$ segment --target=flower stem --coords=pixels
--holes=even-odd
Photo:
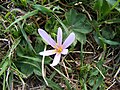
[[[46,79],[45,78],[44,67],[44,63],[45,55],[43,55],[42,62],[42,75],[45,82],[48,87],[48,83]],[[46,50],[46,44],[44,50],[45,52]]]

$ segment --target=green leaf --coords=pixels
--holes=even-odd
[[[99,37],[99,39],[106,43],[110,45],[120,45],[120,43],[115,41],[109,40],[108,40],[104,38]]]
[[[33,9],[34,7],[35,9],[40,11],[44,14],[51,15],[51,14],[53,11],[44,6],[36,4],[37,5],[33,5]]]
[[[76,36],[76,39],[80,42],[84,44],[85,44],[86,40],[86,35],[82,33],[78,32],[74,32]]]
[[[28,39],[28,37],[26,33],[22,27],[20,28],[22,35],[23,33],[23,36],[29,46],[29,49],[35,53],[36,55],[36,53],[33,47]]]
[[[42,75],[41,71],[38,69],[34,68],[33,72],[37,75],[40,76]]]
[[[53,82],[51,79],[47,79],[49,87],[53,88],[51,89],[54,90],[62,90],[60,86],[59,87],[58,83]]]
[[[96,84],[94,85],[92,90],[97,90],[99,86],[100,86],[103,81],[103,80],[102,76],[99,76],[96,81]]]
[[[95,0],[94,9],[95,10],[101,11],[101,8],[103,4],[103,0]]]
[[[113,39],[116,33],[110,28],[112,27],[104,27],[101,29],[102,35],[105,39]]]
[[[55,18],[51,18],[48,20],[47,21],[45,25],[45,30],[51,33],[54,33],[58,28],[57,24],[58,26],[58,23]]]
[[[21,72],[23,73],[28,77],[33,74],[33,66],[27,62],[21,62],[23,63],[19,65],[23,65],[20,67]]]
[[[21,61],[16,61],[16,66],[20,68],[21,72],[25,74],[27,77],[31,75],[31,73],[32,75],[34,71],[35,73],[41,75],[39,76],[43,75],[41,73],[41,69],[38,63],[37,62],[29,61],[31,60],[26,60],[22,59]]]
[[[90,86],[93,86],[94,84],[94,80],[95,79],[91,78],[88,83],[89,83]]]
[[[66,25],[68,28],[69,29],[73,31],[82,33],[86,34],[92,31],[92,28],[90,23],[87,19],[87,18],[84,14],[78,13],[74,10],[72,8],[69,12],[65,13],[66,21]]]
[[[106,20],[105,23],[107,24],[120,23],[120,18],[112,18],[114,19]]]
[[[72,87],[68,80],[65,79],[65,83],[67,87],[67,90],[72,90],[72,88],[70,87]]]
[[[120,0],[106,0],[111,6],[112,4],[112,9],[114,9],[114,8],[120,12],[120,5],[119,7]]]
[[[102,15],[103,16],[107,15],[111,10],[110,11],[110,7],[107,1],[105,0],[103,0],[103,4],[101,8],[101,12],[100,12]]]
[[[66,20],[64,20],[65,25],[66,25],[70,32],[74,32],[76,36],[76,39],[80,42],[84,44],[86,41],[86,34],[91,32],[92,30],[91,24],[90,23],[87,18],[84,14],[78,13],[73,9],[69,10],[71,11],[65,13],[65,16]],[[68,31],[67,33],[69,33]]]
[[[98,75],[99,71],[98,73],[98,70],[94,69],[91,71],[91,75],[89,76],[94,76]]]
[[[94,10],[97,10],[98,16],[98,20],[99,20],[103,19],[106,15],[110,13],[111,10],[109,5],[107,1],[105,0],[96,0],[94,6]]]
[[[39,62],[41,62],[39,58],[37,57],[32,57],[20,55],[18,56],[28,59]]]
[[[78,15],[76,11],[72,9],[70,11],[65,13],[65,16],[67,23],[72,25],[76,23],[76,16]]]
[[[93,32],[93,35],[95,36],[93,36],[98,45],[102,46],[103,47],[104,47],[104,43],[98,38],[100,36],[95,32]]]
[[[81,86],[82,89],[80,90],[87,90],[87,87],[85,79],[81,78],[83,79],[80,79],[80,83],[82,87]]]
[[[0,68],[1,68],[0,75],[0,76],[4,73],[7,68],[9,63],[8,64],[8,60],[6,60]]]

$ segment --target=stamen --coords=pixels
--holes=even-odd
[[[56,49],[55,47],[56,52],[61,53],[63,49],[62,46],[60,46],[56,45]]]
[[[62,51],[62,47],[58,47],[60,48],[57,48],[57,52],[61,53]]]

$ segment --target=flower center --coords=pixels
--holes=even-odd
[[[63,46],[62,45],[58,45],[58,44],[57,42],[55,48],[54,46],[56,53],[61,53],[63,50]]]
[[[61,53],[62,51],[62,47],[59,47],[56,49],[58,53]]]
[[[61,53],[63,49],[61,48],[63,47],[59,46],[56,48],[56,52]]]

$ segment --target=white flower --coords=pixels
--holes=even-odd
[[[46,32],[42,29],[38,29],[38,31],[41,37],[50,45],[54,48],[53,50],[49,50],[38,53],[41,55],[47,56],[51,55],[56,54],[55,56],[52,64],[49,65],[52,66],[56,66],[60,61],[61,54],[65,54],[64,55],[68,53],[68,49],[65,49],[72,44],[75,39],[75,34],[72,32],[63,43],[62,45],[62,30],[59,26],[57,34],[57,43],[51,38],[52,37],[48,35],[47,32]]]

